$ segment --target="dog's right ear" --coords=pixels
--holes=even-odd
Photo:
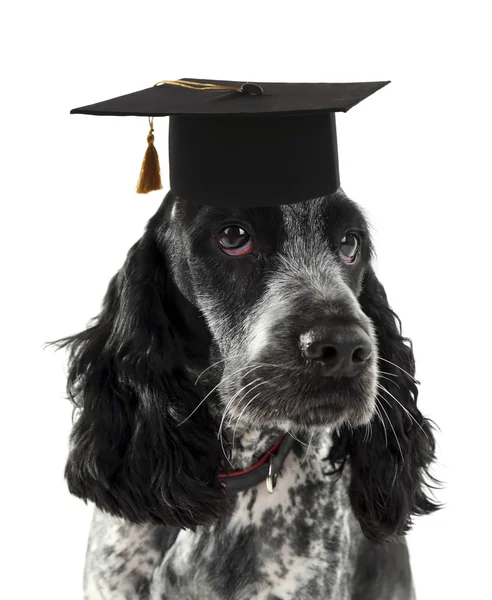
[[[145,235],[130,249],[124,267],[112,278],[104,299],[101,313],[86,331],[51,343],[69,349],[68,395],[78,412],[70,438],[71,446],[65,472],[70,492],[81,498],[92,501],[101,509],[134,523],[149,522],[194,529],[198,525],[208,524],[229,511],[225,492],[218,479],[221,453],[214,425],[204,404],[199,406],[202,396],[185,371],[181,340],[173,328],[170,301],[166,294],[173,284],[167,269],[165,258],[157,243],[155,232],[148,226]]]
[[[375,327],[378,340],[380,419],[375,419],[371,425],[371,437],[366,439],[364,428],[342,427],[333,434],[333,444],[330,450],[329,459],[336,472],[341,473],[347,460],[350,460],[351,481],[349,491],[352,508],[366,537],[376,543],[398,540],[410,530],[413,516],[430,514],[440,507],[430,493],[437,481],[429,471],[435,458],[435,440],[431,421],[423,416],[417,405],[418,391],[415,375],[415,361],[410,339],[403,337],[400,320],[389,304],[385,290],[371,266],[366,272],[359,302],[363,311],[371,320]],[[391,376],[381,378],[384,373]]]

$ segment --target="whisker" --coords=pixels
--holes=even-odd
[[[190,414],[180,423],[177,426],[181,425],[189,419],[198,409],[209,396],[224,382],[241,371],[249,367],[250,365],[240,368],[224,378],[223,377],[215,387],[204,397]],[[260,366],[255,366],[249,371],[244,375],[248,374]]]
[[[365,431],[363,439],[363,442],[366,443],[370,441],[369,435],[370,435],[372,440],[372,430],[371,423],[367,423],[365,426]]]
[[[247,408],[261,393],[260,391],[259,393],[252,397],[247,403],[242,410],[236,422],[236,425],[233,434],[232,446],[234,449],[234,443],[237,427],[242,416],[244,412]],[[244,399],[245,398],[241,399],[244,400]]]
[[[232,446],[234,449],[234,443],[236,431],[240,420],[247,407],[251,404],[252,400],[259,396],[261,392],[254,397],[254,398],[250,400],[242,410],[238,418],[234,429],[232,442]],[[260,385],[264,385],[269,383],[282,375],[278,375],[268,379],[270,380],[263,381],[259,384],[249,389],[243,397],[238,404],[243,402],[249,393],[254,389],[260,386]],[[230,420],[232,420],[236,415],[232,415]]]
[[[300,463],[295,467],[286,467],[286,469],[291,470],[295,470],[301,467],[301,466],[306,459],[308,455],[309,451],[311,447],[311,443],[313,439],[315,431],[314,433],[314,430],[312,434],[304,456]]]
[[[391,382],[394,385],[399,389],[401,389],[399,385],[393,380],[386,377],[380,373],[379,374],[379,378],[384,379]]]
[[[391,364],[402,371],[416,383],[421,383],[416,379],[410,374],[401,367],[390,361],[380,356],[379,359]]]
[[[240,353],[232,354],[221,360],[217,361],[205,369],[200,373],[195,381],[195,386],[199,380],[204,373],[215,366],[232,358],[235,358],[243,356],[247,358],[248,354],[244,352]],[[289,369],[282,365],[278,365],[270,363],[265,363],[253,362],[241,368],[248,368],[253,365],[259,366],[272,367],[284,369]]]
[[[296,437],[289,429],[286,433],[287,433],[294,439],[302,445],[309,447],[310,443],[312,448],[317,449],[321,447],[321,445],[319,446],[315,446],[311,443],[313,438],[311,438],[311,440],[309,444],[307,444],[301,440]],[[321,440],[322,436],[323,432],[322,433],[321,431],[319,436]],[[313,436],[314,436],[316,432],[313,432]]]
[[[254,386],[250,389],[253,389],[258,386],[252,385],[259,381],[260,381],[260,386],[263,380],[259,377],[246,384],[237,390],[228,402],[224,410],[222,418],[217,436],[218,437],[221,429],[223,425],[228,408],[233,402],[244,390],[250,386]],[[248,390],[247,394],[250,391]]]
[[[306,450],[306,455],[305,453],[304,457],[298,465],[291,470],[298,469],[306,459],[308,454],[309,454],[309,450],[311,447],[311,443],[313,440],[314,434],[314,430],[309,441],[309,442],[308,446]]]
[[[239,356],[244,356],[247,354],[243,352],[242,353],[238,353],[233,355],[229,355],[229,356],[214,363],[209,366],[200,373],[194,383],[196,385],[198,382],[201,376],[207,371],[215,366],[232,358],[236,358]]]
[[[393,377],[398,378],[398,374],[396,374],[388,372],[383,371],[379,371],[379,373]]]
[[[259,381],[263,378],[258,378],[247,384],[238,390],[227,404],[222,417],[217,436],[221,443],[222,449],[225,456],[224,439],[223,441],[222,430],[223,426],[228,409],[232,404],[235,398],[239,396],[239,394],[247,388],[258,381],[261,382],[252,386],[236,404],[240,404],[253,389],[255,389],[261,385],[265,385],[280,375],[278,375],[266,381]],[[240,418],[244,411],[247,407],[255,398],[259,396],[261,392],[255,396],[251,400],[246,406],[243,410],[236,424],[236,427],[233,434],[232,449],[234,448],[235,436],[235,432]],[[231,423],[235,415],[233,414],[230,418]],[[230,465],[233,466],[228,459],[227,459]]]
[[[238,390],[232,397],[228,402],[224,410],[223,414],[217,435],[217,439],[219,439],[221,443],[222,451],[223,449],[223,454],[233,469],[235,468],[229,460],[225,451],[224,444],[223,436],[221,434],[223,425],[228,409],[239,395],[245,388],[260,380],[262,378],[258,378],[247,384]]]
[[[286,432],[295,440],[302,445],[307,446],[309,445],[300,440],[289,430]]]
[[[375,411],[383,427],[385,438],[385,443],[386,447],[388,446],[387,431],[385,423],[380,411],[378,408],[378,397],[375,398],[376,402]]]
[[[261,380],[258,384],[254,385],[246,392],[238,403],[239,404],[241,404],[245,399],[250,392],[260,386],[263,385],[267,384],[270,380],[269,381]],[[244,391],[244,389],[253,383],[254,383],[262,378],[258,378],[246,386],[245,386],[239,391]],[[235,414],[232,414],[229,420],[229,423],[232,423],[232,421],[235,417]],[[241,412],[240,416],[244,413],[244,408],[242,412]],[[233,446],[234,444],[234,433],[233,435]],[[237,426],[237,421],[236,423],[236,428]]]
[[[387,413],[382,404],[380,404],[380,408],[382,409],[386,416],[388,420],[390,427],[391,427],[394,434],[395,439],[399,448],[401,457],[402,459],[402,464],[404,464],[404,459],[402,449],[394,428],[392,423]]]
[[[415,423],[421,430],[424,434],[426,438],[428,436],[422,427],[411,414],[394,395],[389,392],[385,387],[378,383],[378,387],[382,390],[389,394],[400,406],[406,413]],[[391,404],[387,400],[382,397],[380,398],[383,398],[391,407]]]

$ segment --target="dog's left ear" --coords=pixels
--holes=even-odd
[[[368,436],[364,427],[354,429],[344,428],[334,435],[334,442],[328,458],[339,473],[348,458],[352,474],[349,492],[352,507],[364,533],[371,541],[380,542],[398,538],[410,529],[413,515],[429,514],[440,507],[428,495],[429,482],[437,482],[427,471],[435,457],[435,441],[429,420],[423,417],[417,406],[418,389],[414,378],[415,370],[414,356],[410,340],[402,337],[400,320],[389,306],[386,293],[370,266],[366,273],[359,302],[364,313],[371,318],[377,333],[379,353],[378,411],[371,423],[372,432]]]

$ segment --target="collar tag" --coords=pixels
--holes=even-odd
[[[266,479],[266,488],[269,493],[273,493],[276,486],[277,480],[277,474],[274,469],[274,463],[276,455],[271,455],[269,462],[269,466],[268,475]]]

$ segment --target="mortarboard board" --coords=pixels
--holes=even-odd
[[[182,79],[175,81],[162,81],[147,89],[71,110],[71,114],[130,116],[148,116],[150,125],[148,147],[142,167],[137,191],[143,193],[161,188],[158,157],[153,144],[153,117],[169,116],[169,149],[170,189],[176,195],[198,203],[215,206],[266,206],[293,203],[329,194],[340,187],[335,112],[345,112],[390,82],[336,83],[245,83],[234,81]]]

